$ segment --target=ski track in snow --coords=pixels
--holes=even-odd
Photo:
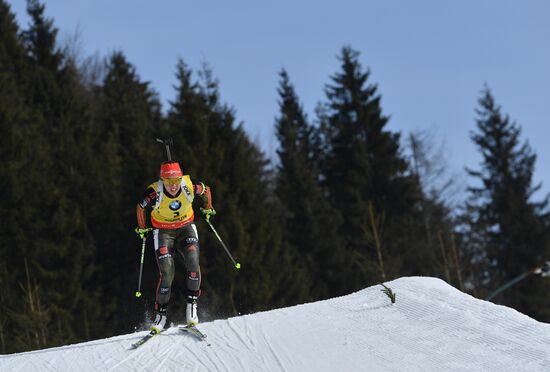
[[[470,372],[540,372],[550,372],[550,325],[538,322],[512,309],[476,299],[455,289],[438,279],[413,277],[399,279],[386,284],[397,294],[397,301],[393,306],[379,285],[339,298],[201,324],[198,328],[208,335],[207,343],[181,331],[175,326],[156,336],[134,351],[130,349],[131,344],[145,335],[146,331],[73,345],[10,355],[0,355],[0,372],[69,371],[145,371],[150,372],[173,371],[248,371],[252,372],[267,371],[306,372],[310,371],[437,372],[443,371]]]

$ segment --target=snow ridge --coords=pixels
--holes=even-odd
[[[339,298],[201,324],[200,328],[208,335],[208,343],[202,342],[181,332],[175,327],[155,337],[137,350],[130,350],[130,345],[147,332],[142,332],[61,347],[24,353],[0,356],[0,371],[185,371],[400,371],[477,371],[522,371],[537,372],[550,371],[550,325],[538,322],[512,309],[476,299],[455,289],[439,279],[420,277],[399,278],[387,284],[397,294],[397,301],[393,306],[379,285]]]

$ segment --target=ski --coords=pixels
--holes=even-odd
[[[189,334],[195,337],[201,341],[206,341],[207,335],[202,332],[194,325],[187,325],[185,326],[179,326],[179,329],[184,332]]]
[[[143,337],[131,345],[131,349],[135,349],[142,345],[149,340],[155,336],[159,334],[165,330],[159,332],[152,330],[149,333]]]

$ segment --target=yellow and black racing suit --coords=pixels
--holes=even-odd
[[[201,275],[199,263],[199,254],[200,250],[198,234],[194,222],[194,215],[192,203],[196,195],[202,199],[203,208],[207,209],[212,208],[212,201],[210,187],[201,182],[193,183],[188,175],[182,177],[181,189],[174,197],[169,194],[160,180],[148,186],[141,201],[136,208],[139,229],[147,227],[146,217],[147,211],[151,210],[150,221],[153,227],[154,246],[159,272],[159,278],[156,290],[156,297],[155,308],[164,307],[169,303],[171,288],[175,273],[174,255],[177,251],[184,259],[187,272],[187,296],[199,297],[200,293]]]

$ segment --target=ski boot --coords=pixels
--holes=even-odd
[[[192,292],[190,290],[190,294],[188,296],[187,300],[186,313],[186,317],[187,325],[197,325],[199,322],[197,310],[197,306],[198,298],[200,294],[200,291]]]
[[[167,317],[167,305],[161,305],[157,304],[156,307],[157,308],[156,313],[155,319],[150,329],[152,332],[159,333],[163,331],[166,323]]]

